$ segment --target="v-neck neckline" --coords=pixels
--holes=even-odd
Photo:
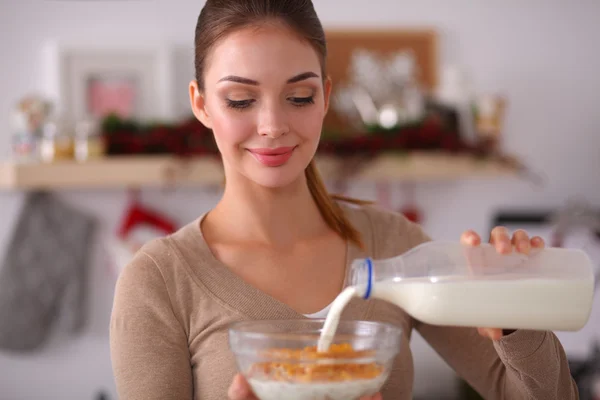
[[[223,305],[235,312],[242,314],[250,319],[310,319],[307,316],[297,311],[285,303],[275,298],[247,282],[230,268],[215,257],[202,232],[201,223],[207,214],[204,214],[172,236],[176,243],[180,245],[180,251],[187,260],[191,272],[212,295]],[[358,299],[347,306],[344,312],[344,317],[351,319],[365,319],[369,306],[367,301]],[[361,249],[346,240],[345,276],[350,265],[353,260],[364,255]],[[187,250],[182,253],[181,248]]]

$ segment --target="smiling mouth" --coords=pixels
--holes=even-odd
[[[263,148],[247,149],[253,156],[256,160],[265,166],[270,167],[278,167],[284,165],[291,157],[293,153],[297,146],[293,146],[291,147],[267,148]]]

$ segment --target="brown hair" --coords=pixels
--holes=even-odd
[[[267,22],[274,21],[283,23],[311,44],[320,58],[322,77],[326,77],[326,65],[327,49],[324,31],[311,0],[207,0],[199,15],[195,32],[195,72],[197,84],[200,90],[204,89],[203,77],[208,55],[214,44],[228,34],[236,30],[250,26],[259,26]],[[359,246],[364,247],[360,234],[345,215],[337,200],[345,201],[355,204],[366,204],[367,202],[336,195],[332,196],[328,193],[315,164],[312,159],[305,171],[310,192],[328,226],[340,235],[343,239],[348,240]]]

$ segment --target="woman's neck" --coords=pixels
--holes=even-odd
[[[283,188],[266,188],[249,181],[243,183],[229,182],[226,186],[222,199],[206,218],[210,220],[210,225],[218,236],[227,236],[228,240],[250,241],[285,247],[291,245],[299,240],[309,238],[325,234],[329,229],[320,212],[311,194],[304,175],[295,182]]]

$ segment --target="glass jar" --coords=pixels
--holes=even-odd
[[[33,133],[23,132],[25,133],[14,134],[12,140],[12,156],[15,161],[20,162],[37,161],[37,153],[38,139]]]
[[[40,143],[40,159],[45,162],[50,162],[73,159],[74,155],[74,144],[72,136],[68,132],[65,126],[57,121],[50,121],[44,124],[42,136]]]
[[[87,161],[87,160],[99,158],[105,155],[105,142],[102,134],[98,122],[93,120],[85,120],[78,123],[76,127],[75,142],[75,158],[79,161]]]
[[[18,162],[36,161],[38,156],[37,150],[38,142],[41,131],[40,127],[43,116],[38,112],[40,107],[35,107],[37,103],[32,100],[22,100],[13,110],[11,114],[11,126],[13,133],[11,142],[12,148],[12,158]]]

